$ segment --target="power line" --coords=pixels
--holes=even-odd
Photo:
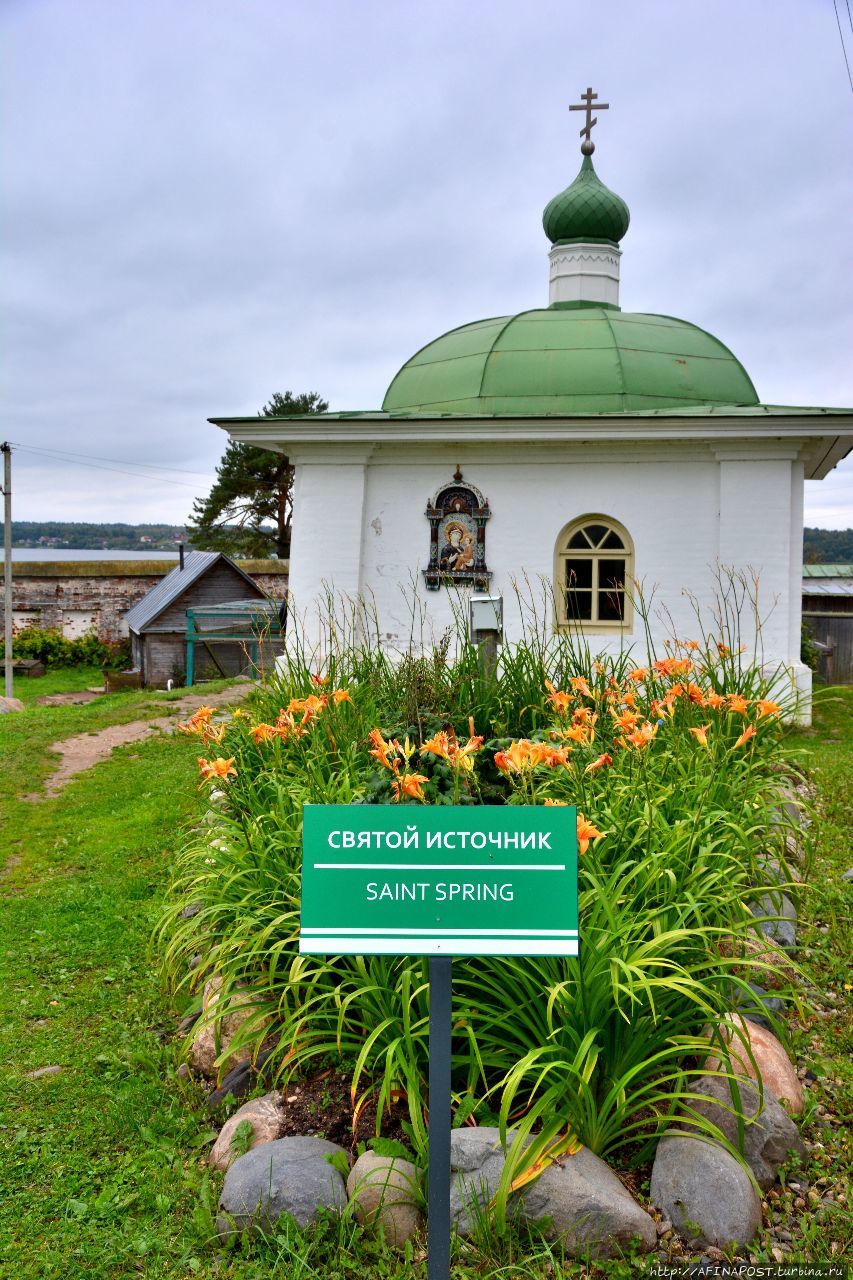
[[[157,471],[167,471],[179,474],[199,476],[207,476],[208,472],[199,472],[171,467],[166,465],[145,462],[141,463],[125,459],[116,459],[94,455],[82,454],[70,451],[51,449],[42,446],[26,445],[10,441],[17,448],[23,448],[35,452],[41,452],[53,455],[60,455],[75,459],[83,459],[106,463],[114,463],[121,465],[140,467]]]
[[[173,480],[163,476],[147,475],[115,467],[108,466],[92,461],[86,461],[72,457],[66,457],[59,453],[46,450],[39,450],[23,445],[15,445],[17,452],[28,452],[40,456],[52,458],[64,462],[118,474],[127,475],[137,480],[141,479],[153,483],[167,483],[196,490],[197,486],[187,481]]]
[[[833,0],[834,9],[835,13],[842,50],[852,93],[853,91],[853,75],[851,75],[851,71],[843,36],[843,32],[838,11],[837,0]],[[849,0],[847,4],[848,10],[848,17],[850,17]],[[851,25],[853,28],[853,21]]]
[[[848,15],[848,20],[851,27],[851,31],[853,31],[853,16],[851,16],[850,0],[846,0],[846,4]]]

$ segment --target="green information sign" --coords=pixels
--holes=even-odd
[[[565,806],[481,806],[305,805],[300,952],[312,954],[491,955],[578,955],[576,808]]]

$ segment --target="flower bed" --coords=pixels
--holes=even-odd
[[[597,657],[563,637],[508,651],[498,671],[485,670],[475,649],[465,643],[392,662],[375,647],[340,646],[319,674],[297,659],[262,686],[253,707],[219,723],[205,707],[182,727],[200,739],[202,786],[213,785],[211,819],[190,837],[181,854],[169,910],[160,932],[173,981],[190,984],[212,971],[223,977],[220,1014],[235,1000],[245,1011],[227,1053],[266,1054],[265,1079],[281,1081],[337,1057],[351,1072],[354,1111],[374,1102],[379,1123],[391,1104],[406,1101],[408,1141],[420,1156],[426,1145],[428,1004],[427,961],[408,957],[310,957],[297,954],[302,808],[305,803],[574,804],[578,806],[580,957],[463,958],[454,962],[454,1123],[514,1125],[537,1140],[508,1162],[497,1214],[524,1170],[578,1142],[623,1165],[644,1163],[703,1068],[708,1032],[732,1006],[750,1007],[750,978],[784,996],[790,968],[766,941],[757,949],[752,901],[766,893],[787,879],[782,829],[771,820],[783,786],[779,705],[769,695],[774,683],[722,641],[682,642],[636,666],[628,657]]]

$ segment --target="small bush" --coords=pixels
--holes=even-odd
[[[819,655],[811,628],[807,621],[803,620],[801,624],[801,661],[807,665],[813,672],[817,672],[819,661]]]
[[[15,657],[37,659],[49,666],[103,666],[112,669],[120,669],[130,663],[129,641],[111,645],[101,641],[94,630],[74,639],[66,637],[59,628],[45,628],[34,626],[28,626],[16,631],[13,640],[13,650]],[[0,657],[5,655],[5,646],[0,641]]]

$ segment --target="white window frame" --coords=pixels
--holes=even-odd
[[[563,630],[575,629],[590,634],[623,634],[631,632],[633,624],[633,606],[629,589],[631,580],[635,577],[633,542],[626,528],[612,517],[595,513],[587,513],[564,526],[556,540],[554,574],[554,597],[557,628]],[[625,560],[624,618],[611,620],[598,618],[599,566],[613,559]],[[591,587],[591,619],[569,618],[565,596],[566,564],[568,559],[590,559],[592,564]],[[621,539],[623,550],[592,548],[569,548],[569,542],[579,531],[589,525],[601,525]]]

